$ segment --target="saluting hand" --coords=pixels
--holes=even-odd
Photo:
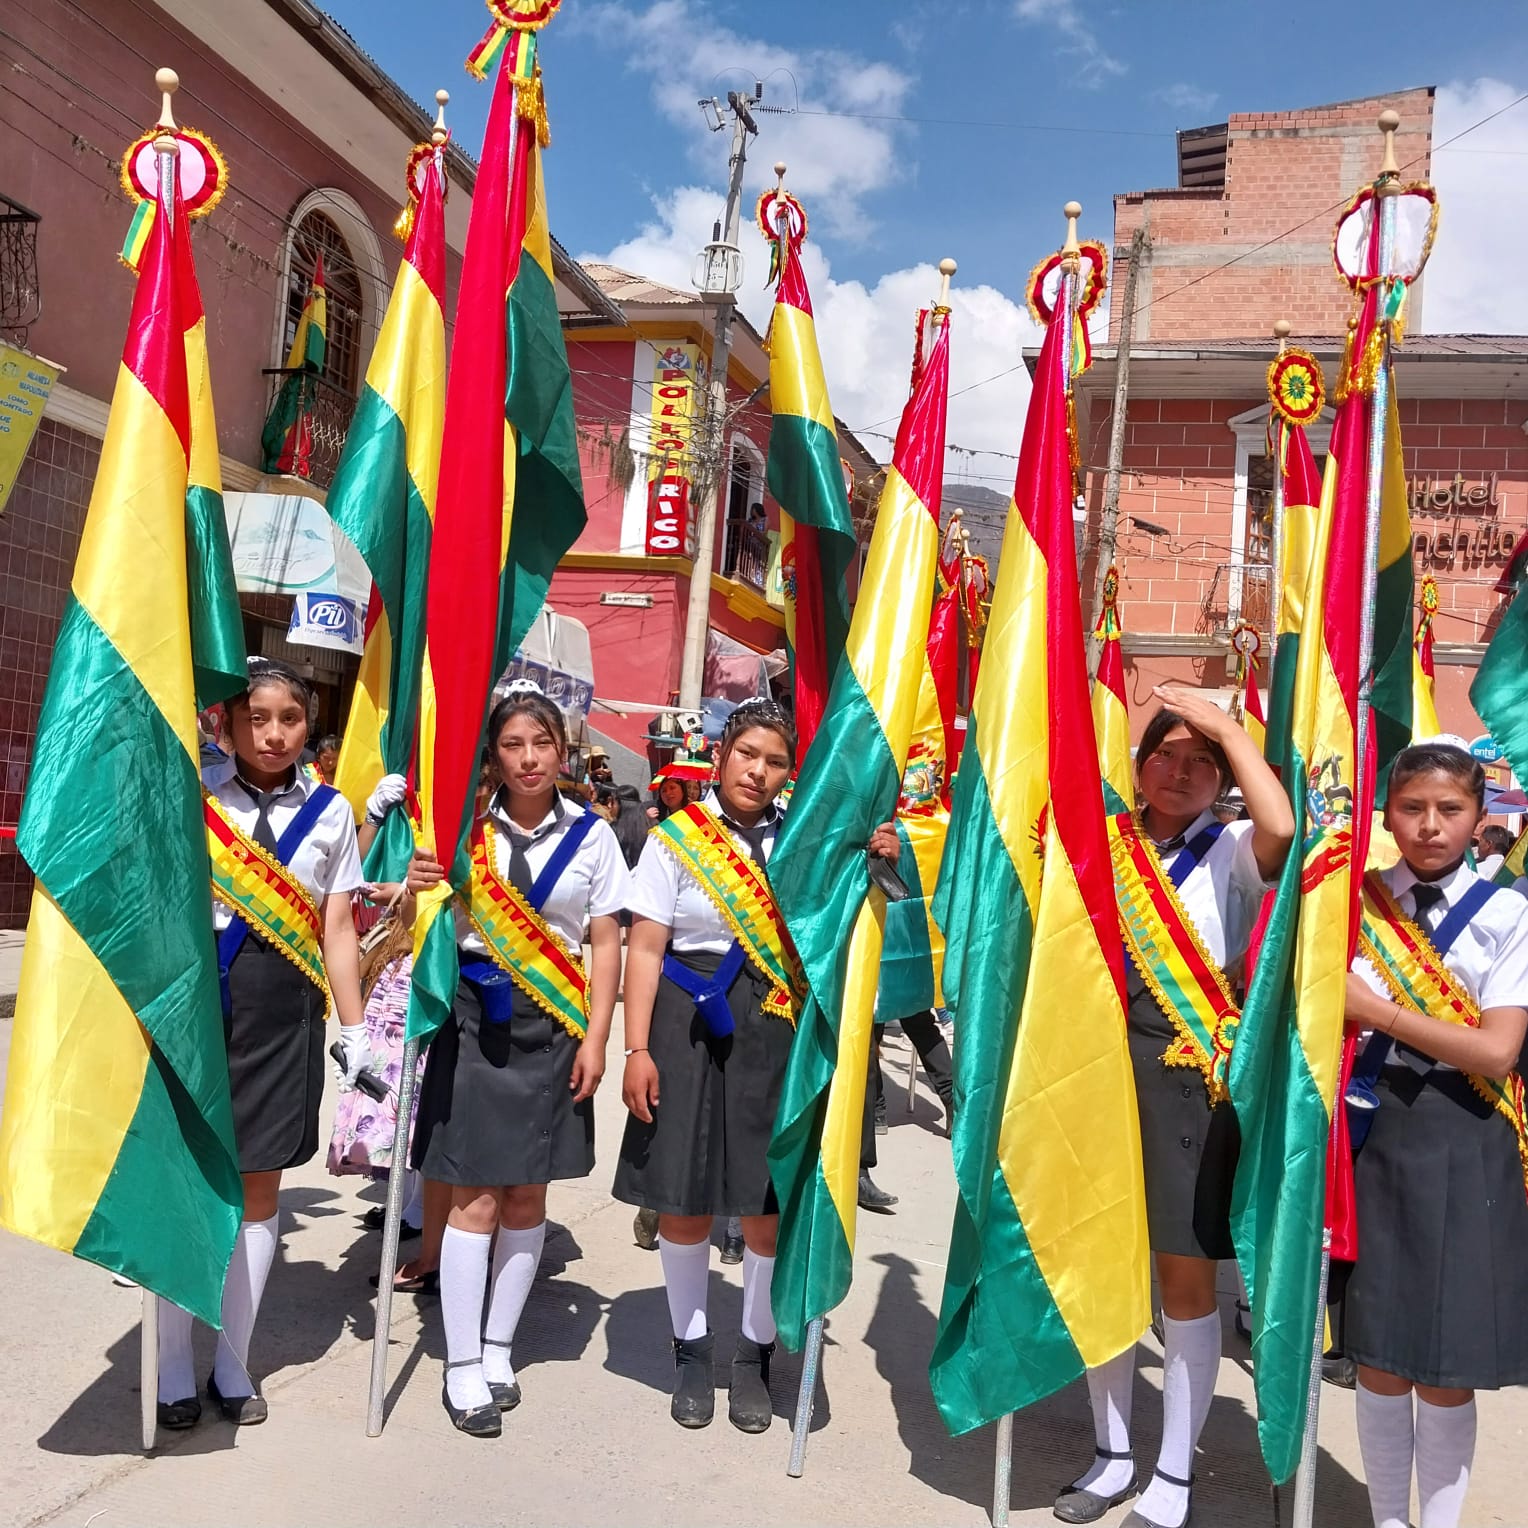
[[[1180,715],[1187,724],[1211,740],[1222,741],[1228,732],[1240,732],[1241,728],[1228,713],[1198,690],[1182,685],[1169,683],[1154,686],[1153,693],[1166,707]]]
[[[626,1058],[622,1090],[623,1101],[631,1114],[644,1123],[652,1123],[653,1117],[652,1110],[659,1105],[659,1072],[649,1053],[643,1049]]]
[[[416,894],[438,884],[444,877],[443,867],[431,851],[423,847],[416,847],[408,868],[406,884],[409,893]]]

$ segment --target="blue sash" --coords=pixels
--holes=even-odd
[[[1216,819],[1209,824],[1180,850],[1167,868],[1167,875],[1175,890],[1179,890],[1188,876],[1202,861],[1227,826]]]
[[[478,998],[484,1019],[493,1024],[506,1023],[512,1018],[515,986],[509,974],[493,961],[472,957],[459,961],[460,975]],[[563,832],[549,859],[535,879],[524,901],[539,914],[593,826],[596,814],[586,808]]]
[[[714,975],[708,976],[694,971],[687,966],[671,950],[665,954],[662,970],[665,975],[691,997],[711,1036],[720,1039],[732,1034],[736,1026],[726,996],[746,960],[741,942],[734,941]]]
[[[291,858],[304,841],[331,799],[340,793],[325,783],[314,788],[278,840],[274,856],[285,866],[290,869]],[[232,1012],[229,972],[233,961],[242,948],[252,930],[242,917],[235,915],[229,925],[218,937],[217,952],[222,1009],[226,1016]]]
[[[1372,1034],[1355,1063],[1343,1098],[1348,1114],[1351,1146],[1355,1154],[1364,1143],[1379,1105],[1375,1084],[1396,1043],[1391,1035],[1377,1032]],[[1429,935],[1429,941],[1438,955],[1444,957],[1474,917],[1500,888],[1481,879],[1470,887],[1457,903],[1452,905],[1437,929]]]

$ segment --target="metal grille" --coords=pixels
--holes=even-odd
[[[322,377],[335,387],[354,395],[360,382],[363,310],[360,280],[350,248],[337,225],[321,211],[309,212],[294,231],[283,335],[283,359],[295,335],[310,289],[320,252],[323,259],[327,310],[326,351]]]
[[[290,377],[298,378],[301,391],[298,412],[306,418],[306,463],[297,463],[291,469],[325,491],[332,484],[357,402],[355,393],[338,387],[324,375],[308,373],[298,369],[268,368],[262,373],[271,379],[267,413],[273,408],[280,390]]]
[[[20,343],[24,343],[30,326],[41,315],[41,299],[36,245],[39,215],[6,197],[0,196],[0,333],[10,334]]]

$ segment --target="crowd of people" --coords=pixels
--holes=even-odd
[[[261,1422],[267,1406],[249,1369],[250,1342],[276,1246],[280,1175],[317,1154],[326,1006],[340,1020],[340,1104],[329,1147],[330,1169],[384,1175],[400,1149],[415,1173],[403,1234],[420,1240],[396,1287],[438,1293],[446,1350],[442,1405],[457,1430],[490,1438],[522,1398],[512,1349],[544,1243],[550,1184],[591,1174],[596,1158],[592,1097],[604,1080],[617,995],[625,1002],[619,1091],[627,1111],[611,1192],[638,1211],[638,1235],[658,1248],[675,1366],[670,1415],[687,1429],[713,1421],[718,1353],[706,1301],[714,1219],[727,1219],[742,1263],[742,1316],[727,1365],[729,1421],[751,1434],[770,1426],[771,1286],[779,1210],[765,1159],[793,1033],[789,939],[769,892],[768,868],[797,751],[791,717],[773,702],[745,701],[724,723],[711,784],[661,777],[648,803],[596,753],[583,789],[569,789],[564,718],[534,686],[512,686],[490,717],[467,888],[452,904],[461,975],[450,1016],[425,1052],[414,1121],[354,1089],[369,1069],[396,1095],[410,978],[413,899],[442,881],[440,861],[419,847],[398,886],[366,882],[361,859],[388,813],[407,810],[401,779],[379,784],[360,832],[337,793],[303,766],[312,696],[293,670],[262,660],[227,713],[228,756],[211,763],[207,785],[230,820],[306,889],[321,931],[324,988],[254,935],[231,940],[219,909],[229,1073],[245,1203],[207,1395],[231,1422]],[[1356,1372],[1358,1434],[1376,1528],[1406,1528],[1414,1475],[1424,1528],[1458,1524],[1476,1442],[1474,1391],[1528,1382],[1528,1224],[1518,1060],[1528,1025],[1528,901],[1480,874],[1511,842],[1484,825],[1484,775],[1465,751],[1442,739],[1402,751],[1390,773],[1384,820],[1401,858],[1366,883],[1362,945],[1345,993],[1348,1026],[1363,1033],[1366,1131],[1356,1165],[1361,1261],[1339,1276],[1341,1348]],[[1233,1256],[1229,1221],[1239,1130],[1196,1013],[1160,964],[1168,946],[1195,950],[1207,988],[1235,998],[1257,909],[1301,832],[1283,788],[1241,726],[1197,692],[1163,686],[1136,753],[1137,810],[1109,819],[1111,840],[1147,888],[1155,926],[1125,919],[1127,1019],[1164,1349],[1160,1453],[1144,1482],[1132,1442],[1133,1351],[1088,1372],[1095,1454],[1055,1499],[1057,1519],[1087,1524],[1134,1497],[1130,1528],[1182,1528],[1192,1515],[1196,1452],[1221,1365],[1216,1265]],[[202,1411],[191,1363],[191,1317],[166,1305],[160,1319],[160,1423],[191,1427]],[[952,1119],[958,1105],[942,1018],[898,1016]],[[880,1077],[872,1048],[859,1199],[870,1209],[895,1203],[871,1181]],[[388,908],[360,950],[351,903],[363,896]],[[866,853],[895,857],[899,838],[890,822],[872,834]]]

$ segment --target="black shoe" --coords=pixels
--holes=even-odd
[[[714,1360],[714,1333],[707,1333],[704,1337],[690,1341],[675,1339],[673,1344],[675,1363],[675,1381],[671,1404],[671,1417],[681,1426],[693,1429],[705,1427],[713,1421],[715,1398]]]
[[[497,1381],[487,1381],[491,1396],[499,1411],[503,1413],[513,1410],[521,1403],[522,1395],[518,1380],[510,1382]],[[500,1342],[484,1337],[484,1346],[494,1346],[508,1351],[512,1348],[510,1343]]]
[[[1189,1502],[1183,1518],[1180,1523],[1172,1525],[1164,1525],[1147,1518],[1137,1509],[1133,1509],[1123,1521],[1120,1528],[1189,1528],[1193,1513],[1191,1492],[1194,1478],[1192,1474],[1187,1480],[1182,1480],[1164,1473],[1159,1469],[1153,1473],[1170,1484],[1177,1485],[1190,1492]]]
[[[1238,1298],[1235,1305],[1234,1328],[1238,1335],[1245,1341],[1251,1342],[1250,1307],[1246,1302]]]
[[[210,1374],[206,1386],[208,1397],[217,1404],[224,1419],[237,1426],[257,1425],[266,1421],[268,1416],[268,1407],[264,1397],[257,1393],[232,1396],[223,1396],[215,1381],[215,1375]]]
[[[431,1296],[439,1296],[439,1270],[429,1270],[416,1275],[405,1276],[395,1275],[393,1290],[394,1294],[415,1294]],[[379,1274],[369,1275],[369,1282],[372,1288],[379,1288]]]
[[[1091,1523],[1100,1519],[1116,1506],[1134,1496],[1138,1489],[1138,1478],[1133,1469],[1131,1476],[1125,1487],[1118,1492],[1107,1496],[1073,1485],[1062,1491],[1056,1499],[1053,1508],[1053,1515],[1062,1522],[1077,1524]],[[1101,1449],[1095,1449],[1096,1457],[1102,1459],[1132,1458],[1130,1454],[1114,1454]]]
[[[729,1403],[729,1419],[734,1426],[747,1433],[761,1433],[769,1428],[773,1415],[768,1386],[770,1356],[775,1344],[762,1345],[740,1336],[732,1363]]]
[[[1322,1380],[1327,1383],[1340,1388],[1351,1390],[1356,1387],[1356,1361],[1341,1354],[1332,1354],[1323,1357],[1321,1366]]]
[[[467,1408],[458,1408],[452,1403],[447,1385],[443,1382],[442,1393],[443,1404],[455,1428],[472,1437],[491,1438],[501,1436],[503,1426],[499,1406],[491,1400],[490,1404]],[[444,1368],[447,1373],[453,1368],[480,1364],[480,1359],[447,1362]]]
[[[636,1245],[641,1249],[651,1251],[657,1249],[658,1239],[658,1211],[643,1208],[637,1211],[633,1226]]]
[[[743,1258],[745,1245],[741,1235],[734,1237],[730,1235],[724,1235],[720,1256],[720,1262],[724,1264],[737,1264],[742,1262]]]
[[[861,1170],[858,1180],[857,1202],[860,1208],[886,1213],[899,1202],[898,1196],[889,1193],[879,1188],[869,1176],[868,1170]]]
[[[363,1227],[369,1230],[383,1230],[387,1213],[385,1205],[377,1205],[368,1210],[362,1217]],[[399,1238],[405,1240],[420,1236],[422,1232],[422,1226],[411,1225],[406,1219],[400,1217]]]
[[[170,1402],[158,1402],[156,1408],[157,1424],[168,1430],[185,1430],[194,1427],[201,1417],[202,1407],[198,1397],[192,1396]]]

